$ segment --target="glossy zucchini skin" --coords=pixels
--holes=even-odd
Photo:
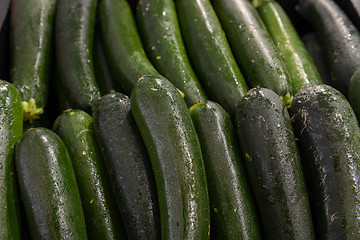
[[[299,140],[300,152],[301,153],[305,176],[307,180],[310,200],[311,204],[317,239],[360,239],[360,192],[358,183],[360,178],[360,130],[356,117],[347,100],[340,92],[327,85],[309,85],[298,92],[295,96],[290,110],[296,136]]]
[[[64,143],[58,135],[46,128],[39,127],[28,130],[22,136],[16,146],[15,153],[16,170],[18,175],[18,180],[32,239],[67,239],[70,235],[72,239],[87,239],[85,221],[78,188],[70,157]]]
[[[340,7],[342,9],[352,22],[357,28],[360,32],[360,2],[357,0],[335,0],[336,4],[338,4]]]
[[[104,45],[105,55],[109,61],[110,66],[116,79],[127,95],[129,95],[139,78],[146,74],[158,74],[158,71],[154,67],[146,55],[139,35],[133,13],[127,1],[125,0],[102,0],[99,4],[99,14],[101,33]]]
[[[301,164],[300,156],[298,150],[288,111],[285,105],[274,91],[264,88],[257,88],[249,91],[239,104],[235,117],[235,122],[236,130],[246,167],[254,194],[256,205],[258,209],[263,228],[263,235],[265,239],[315,239],[314,231],[305,181]]]
[[[27,102],[33,97],[37,108],[45,108],[48,95],[51,61],[55,16],[56,0],[14,0],[11,4],[10,36],[11,56],[11,82],[19,91],[23,102]]]
[[[320,36],[321,45],[324,47],[325,59],[329,68],[331,76],[331,85],[347,97],[350,78],[359,67],[360,69],[360,34],[359,32],[346,15],[333,0],[300,0],[299,11],[304,18],[309,21]]]
[[[103,96],[94,107],[93,120],[95,134],[105,162],[110,180],[124,224],[129,239],[160,239],[160,220],[156,186],[150,160],[145,146],[135,122],[130,107],[130,99],[126,95],[119,93],[112,93]]]
[[[152,75],[148,75],[141,78],[134,89],[131,95],[131,107],[135,120],[150,156],[150,158],[154,172],[158,193],[161,221],[162,239],[208,239],[210,232],[210,218],[209,203],[206,179],[200,144],[193,125],[189,111],[185,102],[178,90],[171,82],[161,76]]]
[[[287,14],[278,2],[274,0],[265,0],[258,6],[256,8],[260,15],[266,27],[279,51],[291,78],[292,91],[292,95],[294,95],[304,86],[310,84],[321,84],[323,81],[318,70],[298,34]]]
[[[61,114],[56,120],[53,127],[53,131],[58,134],[65,144],[68,150],[75,173],[84,212],[88,238],[90,239],[125,239],[125,234],[122,228],[122,222],[108,178],[104,162],[97,144],[92,124],[93,120],[91,116],[82,110],[68,109]]]
[[[10,83],[0,79],[0,107],[1,111],[0,116],[0,194],[0,239],[21,239],[20,214],[20,206],[17,181],[15,173],[14,150],[15,145],[22,135],[23,123],[22,118],[21,97],[17,89]]]
[[[256,210],[249,182],[236,137],[235,131],[229,115],[220,105],[212,101],[195,103],[190,109],[190,113],[200,142],[204,162],[209,194],[211,217],[211,230],[210,234],[212,239],[261,239],[261,232]]]
[[[360,67],[354,74],[351,78],[350,80],[348,94],[348,100],[350,103],[357,117],[358,121],[360,121]]]
[[[282,97],[285,97],[284,101],[289,105],[291,101],[291,79],[284,63],[280,56],[280,54],[255,7],[247,0],[211,0],[213,6],[219,18],[235,57],[241,70],[244,75],[249,87],[262,87],[271,89]]]
[[[58,71],[68,100],[72,108],[80,109],[85,111],[91,113],[92,104],[98,100],[101,94],[96,80],[94,71],[93,48],[93,43],[95,18],[98,0],[59,0],[56,8],[55,29],[55,37],[56,59]]]
[[[214,101],[220,104],[228,112],[233,115],[238,102],[248,91],[248,87],[232,53],[227,39],[215,12],[209,0],[175,0],[175,4],[181,30],[185,45],[188,51],[189,57],[196,73],[207,95]]]
[[[173,0],[140,0],[137,5],[136,16],[138,27],[145,50],[150,60],[161,75],[168,79],[171,82],[185,94],[184,98],[189,107],[199,100],[206,100],[207,98],[205,93],[190,63],[181,34],[175,7]]]

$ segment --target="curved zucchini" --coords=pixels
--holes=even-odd
[[[20,208],[18,190],[17,181],[15,173],[14,150],[15,145],[22,135],[23,125],[22,117],[23,118],[21,103],[21,98],[17,89],[11,84],[4,80],[0,80],[0,107],[1,111],[0,116],[0,191],[0,239],[21,239],[20,229]]]
[[[304,86],[310,84],[319,84],[323,83],[319,73],[305,46],[293,25],[288,16],[279,3],[274,0],[264,0],[256,8],[260,15],[265,25],[277,47],[288,71],[291,78],[292,91],[292,95],[294,95]]]
[[[129,239],[160,239],[160,221],[156,188],[153,172],[147,151],[131,112],[130,105],[130,99],[126,95],[119,93],[113,93],[102,96],[94,108],[93,117],[94,131],[105,162],[110,180],[124,224]]]
[[[153,75],[151,76],[145,76],[139,80],[131,95],[131,106],[134,117],[148,151],[154,172],[158,193],[161,222],[162,239],[208,239],[210,228],[210,216],[208,195],[206,179],[200,145],[186,104],[178,90],[173,84],[163,77]]]
[[[247,92],[248,88],[244,78],[235,60],[220,23],[212,6],[209,0],[176,0],[175,3],[181,30],[185,45],[188,50],[189,57],[207,95],[213,100],[218,103],[232,116],[239,101]]]
[[[300,90],[295,96],[290,111],[292,116],[295,133],[299,143],[303,164],[305,176],[307,180],[309,193],[317,239],[360,239],[360,191],[359,187],[360,175],[360,129],[356,117],[347,100],[341,93],[330,86],[326,85],[310,85]]]
[[[95,77],[93,62],[93,42],[95,19],[98,0],[59,0],[56,9],[55,30],[56,59],[59,76],[71,107],[83,110],[89,113],[91,112],[92,104],[97,101],[100,96],[100,91],[97,83]]]
[[[310,22],[319,35],[321,43],[324,49],[325,59],[329,68],[331,76],[331,85],[347,97],[350,78],[359,67],[360,69],[360,33],[341,9],[333,0],[300,0],[299,11],[304,18],[309,22]]]
[[[278,95],[271,90],[265,88],[251,89],[240,103],[235,116],[235,122],[237,134],[244,157],[246,167],[249,177],[264,230],[264,239],[315,239],[314,231],[305,181],[301,164],[300,156],[297,147],[293,130],[287,108]]]
[[[79,193],[74,172],[66,146],[59,136],[50,130],[45,128],[40,127],[28,130],[22,136],[16,146],[15,153],[15,160],[21,194],[24,204],[26,215],[28,221],[32,239],[65,239],[70,236],[74,239],[87,239],[85,221]]]
[[[139,78],[147,74],[159,74],[147,57],[143,48],[132,11],[127,1],[125,0],[102,0],[99,5],[99,14],[101,30],[101,34],[104,44],[105,54],[109,60],[109,63],[115,77],[118,82],[125,91],[127,95],[129,95]]]
[[[92,125],[93,121],[91,116],[82,110],[78,110],[68,109],[59,116],[56,120],[53,127],[53,131],[59,135],[67,147],[73,165],[83,207],[88,237],[94,239],[125,239],[122,232],[122,222],[108,178],[105,166],[95,138]]]
[[[356,0],[335,0],[336,4],[338,4],[345,13],[360,32],[360,1]]]
[[[11,57],[12,61],[11,80],[12,84],[19,90],[23,103],[23,120],[31,122],[39,117],[44,111],[43,109],[46,105],[48,94],[51,63],[51,55],[56,4],[57,0],[13,0],[11,8],[11,25],[10,29],[11,33]]]
[[[176,12],[174,0],[140,0],[137,6],[136,17],[141,37],[144,44],[144,48],[150,60],[158,71],[178,88],[183,92],[185,96],[184,98],[189,107],[199,100],[206,100],[207,98],[205,93],[200,84],[198,79],[193,70],[186,52],[182,38]]]
[[[213,239],[261,239],[260,226],[258,220],[257,214],[245,168],[242,161],[240,151],[233,126],[229,114],[218,104],[211,101],[195,103],[190,109],[190,113],[200,142],[204,163],[208,187],[211,215],[211,232],[210,234]]]
[[[286,105],[290,105],[291,101],[291,79],[284,63],[280,56],[280,54],[271,37],[255,8],[249,0],[212,0],[212,3],[223,27],[235,57],[241,70],[245,77],[249,87],[262,87],[271,89],[281,96]]]

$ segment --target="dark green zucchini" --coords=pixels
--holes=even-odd
[[[338,4],[345,13],[360,32],[360,1],[356,0],[335,0],[336,4]]]
[[[305,176],[307,180],[309,193],[317,239],[360,239],[360,191],[359,187],[360,175],[360,129],[355,115],[344,95],[329,85],[309,85],[298,92],[295,96],[290,110],[292,117],[295,132],[300,148]]]
[[[137,7],[136,16],[140,34],[141,35],[145,50],[150,60],[159,72],[179,89],[183,92],[185,96],[184,98],[189,107],[199,100],[206,100],[207,98],[205,93],[198,79],[193,70],[186,52],[182,38],[175,8],[175,3],[171,0],[139,0]]]
[[[351,78],[350,80],[348,94],[348,100],[350,103],[357,117],[358,121],[360,121],[360,67],[354,74]]]
[[[110,67],[108,58],[106,57],[103,42],[101,35],[101,33],[99,27],[97,27],[95,32],[94,41],[94,68],[95,74],[97,81],[101,94],[102,95],[104,95],[111,92],[121,92],[123,91],[119,83],[118,83],[113,75],[113,71]]]
[[[185,45],[187,48],[190,59],[206,93],[211,99],[218,103],[231,115],[233,115],[238,102],[246,93],[248,89],[243,76],[235,60],[220,23],[212,6],[209,0],[174,0],[175,3],[181,30]]]
[[[329,68],[331,77],[331,85],[347,97],[350,78],[359,67],[360,69],[360,33],[346,15],[333,0],[300,0],[299,11],[304,18],[309,22],[310,22],[319,35],[322,47],[323,47],[325,55],[325,59]]]
[[[225,32],[232,50],[241,70],[244,75],[249,87],[262,87],[271,89],[281,96],[288,106],[291,102],[291,79],[284,63],[277,48],[274,43],[261,18],[254,7],[249,0],[211,0],[211,1],[218,16]]]
[[[14,150],[15,145],[22,135],[23,123],[22,119],[23,117],[21,105],[21,98],[19,92],[13,85],[6,81],[0,79],[0,107],[1,111],[0,116],[0,200],[0,239],[21,239],[20,228],[20,208],[17,181],[15,173]]]
[[[264,230],[263,234],[265,239],[315,239],[313,226],[306,186],[298,150],[288,111],[285,105],[274,91],[264,88],[257,88],[249,91],[247,95],[240,102],[235,115],[235,122],[236,130],[247,171],[255,198],[256,205],[259,211],[260,217]]]
[[[87,239],[86,229],[83,211],[78,188],[74,172],[69,154],[65,145],[61,138],[49,129],[40,127],[31,129],[25,132],[17,144],[15,150],[15,158],[16,168],[20,190],[32,239],[67,239],[70,237],[73,239]]]
[[[104,45],[105,55],[109,61],[109,64],[113,72],[115,78],[129,96],[139,78],[147,74],[159,74],[147,57],[143,48],[132,11],[127,1],[125,0],[102,0],[99,5],[99,15],[101,30],[101,35]]]
[[[126,95],[119,93],[112,93],[103,96],[94,106],[93,119],[94,131],[105,162],[110,180],[124,224],[129,239],[160,239],[160,221],[157,196],[156,186],[150,160],[145,146],[131,112],[130,105],[130,99]]]
[[[177,88],[169,81],[161,76],[149,75],[141,78],[134,89],[131,95],[131,109],[149,154],[154,172],[158,193],[161,221],[162,239],[208,239],[210,232],[210,216],[208,195],[206,179],[200,145],[186,104]]]
[[[291,78],[292,91],[292,95],[294,95],[304,86],[310,84],[321,84],[323,81],[316,66],[310,56],[305,46],[289,18],[287,14],[278,2],[274,0],[262,0],[260,4],[256,8],[260,15],[275,44],[279,50],[280,54],[287,68]]]
[[[59,76],[68,100],[72,108],[80,109],[90,113],[93,103],[97,101],[100,96],[100,91],[96,80],[94,71],[93,48],[93,41],[97,4],[98,0],[59,0],[56,8],[55,31],[55,37],[56,59]]]
[[[86,223],[87,233],[90,239],[125,239],[122,229],[122,222],[109,181],[105,166],[100,151],[96,142],[92,124],[93,120],[91,116],[82,110],[78,110],[68,109],[59,116],[56,120],[53,127],[53,131],[59,135],[67,147],[71,159],[78,185]]]
[[[43,108],[45,107],[48,96],[53,36],[56,4],[57,0],[13,0],[11,7],[11,61],[11,81],[15,87],[19,90],[23,103],[23,110],[24,116],[23,120],[31,122],[44,112]]]
[[[195,103],[190,109],[190,113],[200,142],[204,162],[209,194],[211,217],[211,230],[210,234],[213,239],[261,239],[260,227],[249,183],[243,162],[233,126],[229,114],[218,104],[212,101],[202,102]]]

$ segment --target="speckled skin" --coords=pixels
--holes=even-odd
[[[219,20],[209,0],[175,0],[175,4],[181,30],[185,45],[188,50],[188,54],[195,71],[202,85],[210,99],[218,103],[232,116],[239,101],[248,91],[248,87],[233,55],[226,37]]]
[[[298,150],[295,140],[295,136],[293,130],[287,108],[276,93],[271,90],[263,88],[257,88],[249,91],[239,104],[235,117],[235,125],[237,134],[254,195],[257,208],[259,211],[259,217],[262,223],[264,239],[295,239],[299,240],[306,239],[314,239],[314,232],[306,186]]]
[[[105,162],[110,180],[121,214],[126,231],[129,239],[160,239],[160,221],[158,204],[155,180],[150,161],[146,148],[137,127],[130,108],[130,99],[126,95],[119,93],[112,93],[102,97],[94,107],[93,119],[94,131]]]
[[[97,144],[92,126],[93,120],[91,116],[82,110],[69,109],[61,114],[55,121],[53,129],[63,140],[69,152],[79,188],[83,208],[87,227],[87,231],[89,239],[101,239],[105,240],[126,239],[125,233],[123,229],[123,224],[115,200],[108,177],[104,162]]]
[[[31,98],[35,99],[37,107],[41,108],[45,107],[48,95],[51,60],[51,53],[53,37],[53,33],[55,16],[56,0],[13,0],[11,4],[11,23],[10,27],[11,39],[10,43],[11,47],[11,81],[19,91],[23,101],[27,101]]]
[[[19,93],[15,87],[6,81],[0,80],[0,239],[20,239],[19,203],[17,179],[15,173],[14,150],[15,145],[21,136],[22,134],[23,125],[21,102],[21,98]]]
[[[46,128],[39,127],[27,130],[23,135],[16,146],[15,155],[16,168],[21,195],[24,203],[24,207],[32,239],[77,239],[82,240],[87,238],[85,221],[78,188],[74,171],[68,151],[64,143],[58,135]]]
[[[131,97],[131,108],[138,127],[150,156],[151,161],[155,176],[159,199],[161,222],[162,239],[208,239],[210,228],[210,216],[208,195],[206,179],[200,144],[193,125],[189,111],[185,102],[178,90],[175,86],[162,76],[145,76],[139,80],[133,91]]]
[[[98,0],[61,0],[57,1],[55,23],[55,48],[57,68],[60,80],[71,107],[91,113],[92,104],[100,98],[100,91],[94,73],[93,49],[94,27]]]
[[[299,144],[305,176],[307,180],[317,239],[323,240],[328,239],[360,239],[360,189],[359,185],[360,177],[360,129],[356,117],[347,100],[340,92],[327,85],[309,85],[298,92],[294,98],[290,109],[296,136]]]
[[[207,100],[206,93],[205,93],[190,63],[181,34],[174,2],[171,0],[139,0],[136,10],[136,17],[139,31],[143,41],[145,51],[152,63],[161,75],[165,77],[186,95],[184,98],[188,106],[189,107],[199,100]]]
[[[200,142],[205,168],[209,194],[211,218],[211,239],[261,239],[261,233],[259,221],[247,174],[245,168],[236,136],[229,114],[217,103],[210,101],[200,102],[190,108],[190,113]]]

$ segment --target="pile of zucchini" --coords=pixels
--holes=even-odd
[[[360,239],[360,55],[360,6],[356,0],[91,0],[8,0],[0,4],[0,79],[0,239],[146,239],[193,240],[214,239]]]

